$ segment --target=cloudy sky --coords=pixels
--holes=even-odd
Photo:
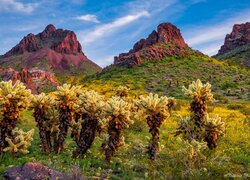
[[[208,55],[212,55],[216,54],[219,48],[223,43],[225,35],[231,32],[233,24],[250,21],[250,0],[70,0],[0,0],[0,54],[3,54],[16,44],[26,35],[31,32],[35,34],[41,32],[47,25],[52,23],[58,28],[68,29],[75,31],[79,40],[83,47],[84,53],[92,60],[103,67],[113,62],[113,56],[129,50],[137,40],[145,37],[154,30],[159,23],[166,22],[170,22],[180,28],[185,40],[192,48],[197,49]]]

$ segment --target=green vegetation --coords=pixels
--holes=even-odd
[[[181,90],[182,85],[186,86],[198,78],[203,82],[208,82],[213,84],[212,90],[216,98],[221,102],[227,103],[229,101],[233,101],[237,102],[242,101],[248,101],[250,97],[249,93],[250,85],[250,71],[240,67],[228,65],[229,64],[201,55],[191,55],[187,58],[173,57],[166,58],[160,61],[150,61],[133,68],[126,68],[112,67],[112,70],[107,71],[83,80],[79,82],[87,89],[92,89],[110,96],[113,94],[113,90],[120,86],[127,86],[130,88],[132,95],[136,96],[138,94],[145,94],[152,92],[162,95],[171,96],[178,98],[186,98]],[[74,81],[70,82],[74,84]]]
[[[226,136],[221,139],[217,147],[213,143],[218,141],[212,141],[213,149],[208,149],[205,143],[200,139],[185,140],[174,137],[174,133],[180,120],[180,115],[185,117],[190,113],[188,107],[188,101],[178,100],[172,108],[172,116],[166,119],[169,115],[168,106],[168,98],[164,97],[150,96],[146,97],[142,96],[136,100],[132,94],[128,93],[128,97],[115,97],[109,98],[109,93],[105,98],[93,91],[83,91],[73,86],[65,85],[57,90],[60,90],[56,93],[57,108],[70,107],[75,113],[71,114],[71,120],[78,118],[74,115],[81,113],[86,114],[88,118],[101,117],[104,112],[106,121],[98,121],[107,125],[107,131],[86,146],[88,151],[84,152],[84,158],[74,160],[70,157],[77,147],[81,149],[84,147],[76,143],[74,138],[66,137],[64,144],[64,148],[59,155],[55,152],[45,155],[40,147],[41,141],[39,137],[39,131],[36,126],[36,122],[32,115],[35,111],[26,111],[21,114],[17,126],[25,131],[35,128],[34,140],[29,148],[25,149],[30,153],[24,155],[17,153],[13,159],[11,153],[4,153],[1,158],[0,171],[1,173],[11,166],[16,165],[31,161],[40,162],[50,167],[61,170],[70,171],[72,165],[80,167],[84,176],[91,177],[109,178],[118,179],[123,178],[128,179],[135,178],[158,179],[165,179],[171,177],[197,179],[201,178],[205,179],[229,177],[231,173],[242,177],[249,177],[250,165],[249,140],[250,136],[249,131],[249,121],[244,120],[249,116],[248,111],[250,107],[250,103],[241,103],[239,107],[234,108],[232,103],[228,105],[218,104],[207,104],[207,109],[212,109],[209,116],[203,116],[204,128],[204,137],[209,137],[208,139],[216,140],[214,133],[218,137],[224,134],[222,120],[226,124]],[[203,85],[198,81],[185,89],[191,93],[193,99],[190,103],[197,102],[198,96],[203,100],[205,96],[205,103],[209,102],[212,98],[209,84]],[[153,147],[160,152],[155,159],[155,161],[149,160],[145,152],[151,152],[149,147]],[[59,123],[53,119],[60,119],[51,107],[52,112],[45,116],[50,119],[51,125]],[[152,131],[152,138],[148,148],[148,133],[147,122]],[[136,108],[130,99],[134,99],[136,104],[141,104],[143,108]],[[104,150],[106,158],[104,157],[100,150],[101,145]],[[74,135],[75,128],[71,128],[69,132]],[[84,108],[80,111],[76,110],[84,104]],[[143,118],[142,114],[148,116],[147,121]],[[44,100],[44,95],[39,95],[42,97],[36,99]],[[193,121],[192,115],[188,119]],[[191,114],[200,111],[191,111]],[[85,130],[80,127],[78,131]],[[39,106],[32,106],[36,109]],[[40,106],[45,106],[42,102]],[[72,123],[67,124],[72,127]],[[82,140],[86,144],[86,139]],[[154,153],[152,157],[156,157]],[[155,144],[158,146],[151,146]]]
[[[215,58],[227,61],[227,63],[231,64],[232,65],[240,65],[240,66],[245,68],[250,67],[250,44],[246,44],[246,45],[241,46],[233,49],[223,54],[220,54],[213,57]]]

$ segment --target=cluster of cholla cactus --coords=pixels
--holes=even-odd
[[[7,81],[9,82],[0,82],[0,95],[1,105],[0,103],[1,110],[1,114],[3,118],[0,121],[0,156],[3,152],[3,149],[7,147],[8,145],[7,138],[13,139],[12,131],[16,126],[17,123],[21,112],[23,112],[29,105],[29,100],[31,96],[31,92],[30,90],[26,90],[26,88],[22,83],[18,81],[13,85],[12,86],[12,81]]]
[[[87,151],[92,145],[97,133],[100,133],[103,129],[104,128],[105,114],[103,110],[105,105],[104,98],[104,96],[100,95],[95,91],[91,90],[92,91],[85,91],[79,96],[80,100],[82,115],[81,129],[79,139],[75,142],[77,142],[77,146],[75,151],[73,153],[73,157],[77,158],[76,157],[84,155]]]
[[[104,111],[106,115],[108,123],[108,138],[102,145],[103,150],[105,151],[106,161],[110,162],[112,157],[113,157],[118,148],[124,145],[124,138],[121,134],[121,133],[124,128],[128,128],[133,122],[133,120],[131,120],[131,110],[133,105],[132,104],[125,101],[122,98],[114,96],[116,97],[111,97],[107,102],[104,108]]]
[[[41,141],[42,149],[45,154],[49,154],[50,153],[52,149],[51,134],[51,128],[52,130],[51,123],[52,125],[51,120],[50,114],[51,116],[53,109],[54,111],[54,102],[55,104],[54,98],[53,98],[50,96],[43,93],[42,94],[33,96],[31,106],[34,110],[34,111],[33,115],[37,123],[37,126],[39,130],[39,133]]]
[[[59,132],[58,136],[56,152],[59,153],[62,151],[64,142],[66,137],[72,120],[73,120],[76,110],[79,109],[79,98],[81,90],[81,86],[73,86],[69,84],[65,84],[62,86],[57,87],[57,91],[55,92],[57,107],[59,115]]]
[[[5,140],[7,141],[8,145],[8,146],[3,149],[4,152],[8,151],[13,155],[11,156],[16,157],[17,152],[18,153],[20,153],[24,154],[29,153],[28,148],[30,147],[31,143],[33,140],[34,129],[31,130],[27,132],[24,132],[23,130],[16,128],[12,131],[12,138],[8,137],[7,136]]]
[[[125,86],[119,86],[116,90],[116,95],[122,98],[124,97],[128,97],[130,88],[129,88]]]
[[[210,149],[217,147],[217,142],[219,137],[224,135],[225,128],[224,124],[218,116],[214,118],[209,118],[206,108],[207,108],[207,104],[214,101],[213,95],[211,92],[211,84],[207,83],[203,85],[201,81],[197,80],[198,81],[192,83],[188,88],[182,87],[185,94],[192,98],[190,106],[191,116],[189,117],[182,118],[178,125],[177,130],[175,134],[176,136],[182,134],[185,139],[189,139],[189,141],[193,140],[193,139],[197,140],[201,140],[205,141]]]
[[[140,96],[140,101],[136,103],[136,104],[144,110],[144,117],[147,121],[147,123],[150,129],[149,130],[152,136],[151,143],[149,147],[148,146],[148,151],[150,159],[155,160],[156,158],[157,152],[159,148],[159,142],[160,130],[159,129],[165,119],[169,117],[168,104],[169,102],[167,97],[165,96],[160,97],[156,94],[154,94],[150,93],[147,97]]]

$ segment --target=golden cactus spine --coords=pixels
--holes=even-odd
[[[7,81],[9,82],[0,82],[0,89],[1,109],[1,113],[3,117],[3,118],[0,122],[1,127],[0,128],[0,137],[1,135],[0,142],[0,154],[4,153],[3,152],[3,149],[9,144],[6,140],[7,136],[8,137],[12,139],[12,130],[15,128],[18,121],[19,116],[22,111],[26,110],[29,105],[29,100],[31,95],[31,91],[30,90],[26,90],[26,87],[19,81],[17,81],[13,86],[12,81]]]
[[[157,159],[156,158],[157,152],[159,148],[160,131],[159,129],[165,119],[169,117],[168,107],[167,106],[169,102],[167,97],[164,96],[160,97],[156,94],[154,94],[150,93],[147,97],[140,96],[140,100],[137,104],[138,106],[144,110],[144,112],[145,116],[142,118],[145,118],[149,127],[149,132],[150,132],[152,136],[151,140],[151,144],[149,145],[148,150],[149,158],[153,160]]]
[[[124,101],[124,100],[119,97],[112,97],[107,102],[104,109],[105,112],[108,120],[108,139],[102,145],[103,150],[105,151],[106,161],[110,162],[112,157],[113,157],[118,148],[124,144],[124,139],[121,135],[121,133],[124,128],[128,128],[130,124],[134,123],[133,122],[130,117],[131,116],[131,112],[132,104],[129,103]]]
[[[7,151],[11,152],[12,156],[15,157],[16,157],[16,154],[19,153],[25,154],[29,153],[28,149],[31,144],[31,143],[33,140],[34,129],[31,130],[27,132],[24,132],[23,130],[16,128],[12,131],[12,138],[6,137],[6,141],[8,142],[8,146],[4,148],[4,151],[7,152]]]

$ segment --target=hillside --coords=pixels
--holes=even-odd
[[[235,24],[231,33],[227,35],[226,34],[224,45],[222,45],[217,55],[213,56],[216,58],[227,62],[233,64],[240,65],[244,67],[250,68],[250,22],[246,22],[248,23],[240,24]]]
[[[94,76],[82,82],[87,88],[92,89],[106,93],[111,93],[114,88],[120,85],[129,86],[133,92],[143,93],[150,92],[154,92],[163,95],[172,96],[180,98],[184,98],[180,88],[199,78],[204,82],[209,82],[213,84],[213,91],[215,94],[216,99],[220,100],[223,102],[227,102],[227,100],[248,101],[250,97],[249,91],[250,89],[250,71],[235,66],[231,66],[224,62],[221,62],[215,59],[200,55],[194,54],[187,57],[171,57],[165,58],[159,61],[150,61],[135,67],[131,68],[114,67],[110,70]]]
[[[83,83],[86,88],[93,89],[100,91],[111,93],[114,88],[120,85],[128,86],[135,92],[139,93],[154,92],[158,94],[183,98],[181,87],[188,84],[197,79],[200,79],[204,82],[209,82],[213,84],[213,89],[216,98],[222,102],[227,102],[228,100],[241,101],[246,101],[250,99],[250,70],[240,68],[207,56],[188,47],[181,35],[180,30],[175,26],[169,23],[163,23],[158,26],[156,31],[154,30],[146,39],[142,39],[136,43],[133,48],[127,53],[122,53],[114,58],[114,63],[108,67],[104,68],[103,72],[83,80],[76,83]]]

